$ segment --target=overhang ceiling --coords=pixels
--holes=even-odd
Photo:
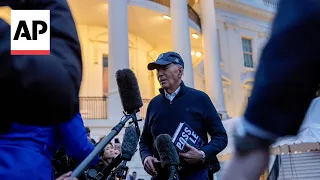
[[[128,24],[129,32],[133,34],[141,37],[145,40],[156,49],[161,51],[165,51],[172,50],[172,42],[171,21],[163,18],[163,14],[148,8],[132,5],[128,4]],[[72,10],[76,23],[83,24],[91,25],[104,26],[108,27],[108,5],[106,0],[68,0],[70,6]],[[191,44],[192,51],[197,52],[202,52],[202,43],[201,36],[197,39],[193,38],[191,34],[197,32],[190,27],[190,36]]]
[[[142,38],[160,52],[172,50],[172,43],[171,20],[165,19],[162,17],[164,14],[158,11],[153,10],[149,8],[144,8],[145,4],[140,6],[128,4],[128,23],[129,33],[136,35]],[[98,26],[103,26],[108,27],[108,5],[106,0],[68,0],[71,9],[75,20],[77,24],[93,25]],[[196,52],[202,53],[202,41],[200,33],[195,30],[190,27],[190,35],[191,47],[191,51]],[[0,18],[5,18],[9,23],[10,19],[10,8],[4,7],[0,7]],[[160,7],[157,9],[166,9],[167,12],[169,12],[168,8],[159,4],[152,4]],[[198,62],[202,57],[193,56],[193,61]],[[193,38],[191,35],[193,33],[197,33],[200,37],[197,39]],[[135,2],[147,3],[155,3],[148,1],[137,1]]]

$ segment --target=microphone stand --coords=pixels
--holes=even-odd
[[[177,173],[177,168],[179,169],[179,166],[177,167],[176,166],[172,165],[169,167],[170,174],[168,180],[179,180],[179,177]]]
[[[141,119],[138,120],[136,114],[140,110],[137,110],[132,113],[128,114],[127,114],[124,112],[123,111],[124,115],[125,118],[119,122],[105,138],[101,140],[91,153],[77,166],[74,170],[71,175],[71,177],[78,177],[87,169],[89,165],[99,154],[109,142],[111,142],[114,137],[119,134],[119,133],[125,125],[129,120],[129,119],[133,119],[132,120],[129,124],[134,123],[136,128],[136,131],[139,137],[140,137],[140,130],[138,125],[138,121],[141,121]]]
[[[115,171],[111,171],[113,172],[108,176],[106,180],[112,180],[112,177],[116,177],[116,170],[113,170]]]
[[[116,172],[116,177],[120,179],[123,178],[125,179],[127,174],[128,168],[126,165],[126,162],[128,162],[124,160],[117,168],[116,170],[117,174]]]
[[[128,169],[129,168],[125,165],[126,161],[123,161],[117,168],[113,170],[111,174],[107,177],[107,180],[112,180],[112,178],[116,178],[116,177],[120,179],[125,179],[127,174]]]
[[[174,176],[176,173],[176,168],[174,166],[170,166],[170,175],[168,180],[174,180]]]

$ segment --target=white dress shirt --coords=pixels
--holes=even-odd
[[[165,97],[170,100],[171,103],[172,101],[178,93],[180,90],[180,85],[179,88],[174,92],[170,94],[168,93],[164,90],[165,94]]]

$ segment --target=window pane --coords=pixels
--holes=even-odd
[[[103,65],[104,69],[106,67],[108,67],[108,56],[105,56],[104,54],[103,59]]]
[[[250,39],[242,38],[242,44],[244,53],[245,52],[251,52],[252,54],[252,41]]]
[[[103,72],[103,95],[106,95],[108,92],[108,55],[103,54],[105,55],[102,56]]]
[[[247,43],[249,43],[248,47],[249,45],[249,52],[253,53],[252,52],[252,42],[251,40]]]
[[[244,53],[244,63],[245,67],[253,67],[253,61],[252,56],[253,55]]]
[[[245,45],[243,47],[243,51],[246,52],[250,52],[250,50],[249,46]]]

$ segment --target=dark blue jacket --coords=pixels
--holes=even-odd
[[[1,121],[2,125],[0,131],[6,131],[10,126],[11,122],[34,125],[53,125],[59,122],[65,122],[70,120],[79,110],[79,102],[78,98],[80,86],[82,78],[82,64],[80,43],[78,37],[75,24],[70,10],[66,0],[28,0],[24,1],[18,0],[1,0],[0,6],[9,6],[15,10],[25,9],[26,10],[50,10],[51,14],[50,22],[51,40],[51,54],[48,56],[38,56],[34,55],[28,56],[10,56],[10,27],[4,20],[0,19],[0,80],[1,84],[0,93],[0,107]]]
[[[274,20],[270,39],[264,48],[260,59],[260,63],[256,74],[251,97],[244,115],[248,122],[258,128],[248,130],[257,135],[260,133],[264,138],[271,138],[270,135],[263,135],[267,133],[261,133],[261,129],[272,135],[276,136],[296,135],[309,106],[316,93],[320,83],[320,53],[319,49],[320,39],[320,1],[314,0],[305,0],[301,1],[289,0],[281,0],[278,11]]]
[[[8,133],[4,134],[0,134],[0,152],[1,156],[0,161],[0,180],[8,180],[10,179],[15,180],[50,180],[54,179],[53,174],[53,170],[51,160],[61,145],[65,147],[68,155],[79,161],[84,160],[92,151],[94,147],[87,139],[87,135],[81,115],[77,114],[72,120],[58,125],[44,127],[18,124],[19,123],[13,123]],[[94,160],[93,164],[98,163],[98,157]]]
[[[152,99],[148,107],[144,126],[139,144],[140,146],[140,153],[142,161],[148,156],[153,156],[160,160],[159,156],[154,146],[154,141],[157,136],[161,134],[168,134],[172,137],[177,127],[180,122],[185,122],[206,142],[205,146],[201,148],[205,153],[208,159],[216,161],[212,163],[218,163],[216,155],[224,149],[227,145],[227,135],[220,118],[208,95],[201,91],[185,86],[183,81],[179,92],[171,103],[164,95],[164,90],[160,89],[161,94],[160,94]],[[206,168],[206,164],[194,166],[195,165],[188,165],[182,161],[183,170],[182,174],[191,174]],[[208,141],[208,133],[211,137],[211,141]]]

